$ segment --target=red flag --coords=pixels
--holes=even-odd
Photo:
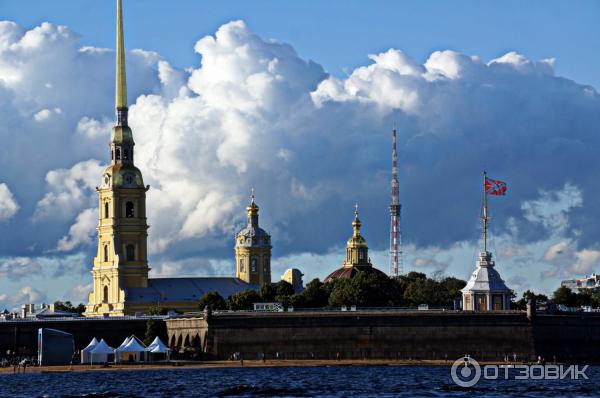
[[[485,193],[487,194],[501,196],[506,194],[507,188],[507,184],[504,182],[486,177],[485,180]]]

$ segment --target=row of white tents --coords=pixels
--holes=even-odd
[[[81,351],[81,364],[105,363],[109,362],[112,358],[115,363],[119,363],[123,361],[130,362],[150,361],[156,359],[157,356],[164,356],[168,361],[171,351],[157,336],[151,344],[146,347],[135,335],[126,338],[120,346],[115,349],[111,347],[102,339],[99,341],[94,337],[90,344]]]

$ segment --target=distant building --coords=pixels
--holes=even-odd
[[[593,273],[589,276],[585,276],[584,278],[565,280],[561,281],[561,286],[568,287],[574,292],[580,292],[583,290],[589,289],[594,292],[600,291],[600,275]]]
[[[281,279],[291,284],[294,289],[294,292],[297,294],[301,293],[304,290],[302,277],[304,276],[300,270],[295,268],[287,269]]]
[[[72,318],[81,316],[77,313],[74,313],[66,311],[58,310],[56,309],[54,304],[41,304],[39,309],[36,312],[35,304],[25,304],[21,306],[21,318],[35,318],[39,319],[62,318]]]
[[[342,267],[334,271],[325,278],[325,283],[337,279],[348,279],[352,278],[360,273],[370,273],[388,276],[385,273],[372,266],[368,253],[368,248],[366,240],[360,233],[361,223],[358,217],[358,206],[356,206],[355,213],[355,217],[352,224],[353,230],[353,234],[347,242],[346,255]]]

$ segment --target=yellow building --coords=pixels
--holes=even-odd
[[[112,131],[110,143],[110,164],[103,173],[101,185],[97,189],[99,201],[98,247],[93,263],[93,289],[88,298],[85,316],[119,316],[146,311],[150,308],[160,306],[181,311],[198,310],[198,300],[208,291],[217,291],[224,297],[248,288],[257,289],[259,283],[270,280],[270,237],[261,235],[258,242],[252,236],[249,245],[240,244],[240,258],[246,258],[251,268],[247,273],[239,272],[240,279],[231,277],[165,278],[149,278],[147,251],[148,226],[146,216],[146,193],[150,186],[144,186],[142,174],[134,164],[134,143],[132,131],[128,124],[128,112],[121,0],[117,0],[116,88],[116,124]],[[258,208],[253,202],[249,208],[249,218],[258,229]],[[258,264],[262,265],[259,270],[254,270]]]
[[[271,284],[271,237],[266,231],[259,227],[259,208],[255,202],[254,193],[251,197],[251,202],[247,208],[248,220],[248,225],[236,234],[235,256],[236,258],[236,277],[248,283],[261,286],[265,283]]]

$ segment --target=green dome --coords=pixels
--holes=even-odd
[[[134,144],[132,131],[129,126],[115,126],[112,131],[111,142],[114,144]]]
[[[103,181],[103,185],[108,185],[112,180],[112,187],[135,188],[143,188],[144,184],[142,174],[138,168],[131,164],[115,164],[106,168],[104,174],[105,181]]]

